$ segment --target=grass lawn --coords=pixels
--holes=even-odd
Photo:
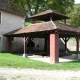
[[[26,22],[25,21],[25,26],[28,26],[32,24],[32,21],[30,20]],[[35,21],[35,23],[40,23],[44,21],[42,21]]]
[[[25,21],[25,26],[29,26],[31,23],[31,21],[27,21],[26,23]]]
[[[15,55],[7,53],[0,53],[0,67],[4,67],[13,68],[25,68],[34,69],[47,70],[79,70],[80,68],[80,60],[78,60],[70,62],[61,63],[55,64],[51,64],[47,63],[34,60],[28,59],[30,58],[25,58]]]
[[[76,39],[72,37],[72,38],[69,39],[76,42]]]

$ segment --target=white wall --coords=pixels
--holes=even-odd
[[[5,51],[6,50],[6,38],[5,37],[3,37],[3,35],[4,33],[7,33],[11,31],[21,28],[24,26],[24,17],[7,12],[4,11],[0,11],[1,12],[1,18],[3,19],[1,20],[1,24],[0,24],[1,48],[0,51]],[[16,47],[17,39],[15,38],[13,42],[13,45],[15,44],[15,46],[13,46],[13,51],[16,51],[17,49],[15,47]],[[18,40],[18,43],[22,42],[22,39],[20,39]],[[17,44],[17,46],[20,46]],[[19,48],[19,47],[18,48]]]

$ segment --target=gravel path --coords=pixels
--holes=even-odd
[[[27,69],[20,69],[6,68],[0,68],[0,80],[80,80],[80,71],[72,71],[66,70],[68,71],[58,70],[54,70],[50,71],[46,70],[41,70]]]

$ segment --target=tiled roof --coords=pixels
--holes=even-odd
[[[11,32],[4,35],[11,35],[24,34],[32,33],[37,32],[35,33],[39,32],[43,32],[46,31],[44,32],[49,31],[56,31],[54,30],[63,31],[72,32],[76,33],[80,33],[80,28],[77,28],[69,25],[56,22],[51,21],[40,23],[32,24],[29,26],[27,26],[12,33]]]
[[[48,31],[56,29],[57,28],[53,26],[53,22],[51,21],[47,22],[45,22],[33,24],[30,25],[25,27],[18,31],[13,34],[27,33],[37,32]]]
[[[50,15],[51,15],[53,19],[51,20],[55,21],[56,20],[69,19],[69,17],[59,13],[55,12],[51,10],[46,10],[48,11],[45,11],[41,13],[34,15],[29,18],[34,19],[46,21],[48,21],[50,20]]]
[[[0,0],[0,10],[8,11],[9,12],[14,13],[19,15],[24,16],[25,14],[22,9],[16,6],[12,6],[12,7],[8,5],[9,4],[5,1],[7,0]]]
[[[80,28],[75,27],[71,25],[59,23],[60,22],[54,22],[54,23],[57,27],[58,30],[66,31],[71,32],[75,32],[80,33]]]

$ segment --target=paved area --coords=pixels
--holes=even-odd
[[[50,57],[48,56],[44,56],[31,54],[28,54],[28,58],[35,60],[38,60],[43,62],[50,63]],[[59,62],[67,62],[71,61],[76,60],[76,54],[74,54],[70,55],[61,57],[59,57]],[[22,56],[22,54],[19,54],[19,56]],[[79,57],[80,59],[80,54]]]
[[[42,57],[44,56],[34,55],[32,56],[28,56],[28,58],[35,60],[37,60],[45,62],[50,63],[50,58],[51,57],[47,56]],[[66,62],[75,60],[75,56],[74,55],[70,55],[70,56],[59,57],[59,62]]]

